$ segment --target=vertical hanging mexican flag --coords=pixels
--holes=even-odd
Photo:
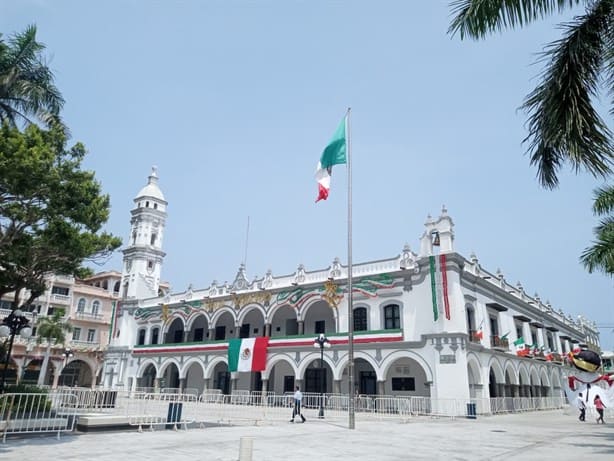
[[[316,174],[316,179],[318,183],[318,195],[316,202],[327,199],[329,194],[332,169],[334,165],[347,163],[346,156],[347,149],[346,136],[346,117],[344,117],[332,137],[328,144],[325,148],[318,163]]]
[[[432,300],[434,321],[438,321],[439,315],[443,312],[445,315],[446,319],[451,320],[448,292],[447,274],[446,265],[446,256],[443,254],[438,256],[429,256],[429,260],[431,281]]]
[[[230,339],[228,346],[228,368],[230,372],[238,372],[261,371],[265,370],[267,352],[269,337],[259,337],[255,338]]]

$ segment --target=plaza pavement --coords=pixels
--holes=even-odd
[[[17,460],[21,461],[55,459],[66,461],[111,460],[182,460],[233,461],[239,459],[240,437],[253,437],[252,461],[279,460],[305,461],[328,460],[340,461],[371,460],[520,460],[525,461],[574,460],[589,459],[593,461],[614,460],[614,420],[605,425],[597,425],[592,417],[583,423],[578,422],[575,410],[559,410],[518,414],[481,417],[475,420],[416,417],[405,422],[393,421],[356,421],[356,430],[347,430],[347,421],[319,420],[307,412],[308,421],[304,424],[284,422],[267,423],[256,426],[222,426],[173,431],[160,429],[153,432],[111,432],[63,435],[59,441],[52,435],[9,438],[6,444],[0,444],[0,460]]]

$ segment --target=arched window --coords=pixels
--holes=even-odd
[[[152,330],[151,343],[152,344],[158,344],[159,338],[159,328],[155,328]]]
[[[80,313],[84,312],[86,304],[86,302],[85,298],[80,298],[78,302],[77,311],[79,313]]]
[[[367,309],[364,307],[359,307],[354,309],[353,313],[354,327],[354,331],[365,331],[368,329],[367,324]]]
[[[399,306],[395,304],[391,304],[384,307],[384,329],[400,329],[400,310]]]
[[[145,343],[145,338],[146,330],[144,329],[140,329],[138,332],[138,340],[137,345],[144,345]]]
[[[97,315],[99,312],[100,307],[100,303],[98,300],[94,300],[92,304],[92,315]]]

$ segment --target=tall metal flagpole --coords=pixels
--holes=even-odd
[[[354,338],[353,303],[353,290],[352,239],[352,180],[351,157],[350,115],[351,108],[347,109],[347,124],[346,128],[347,134],[346,138],[347,148],[348,189],[348,252],[348,315],[348,359],[349,389],[349,429],[355,429],[355,407],[354,362]]]

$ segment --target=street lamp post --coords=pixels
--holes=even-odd
[[[15,336],[18,334],[24,338],[29,338],[32,333],[32,329],[29,325],[29,321],[20,309],[14,309],[8,316],[4,318],[0,327],[0,337],[4,338],[9,337],[9,343],[0,380],[0,394],[4,392],[6,376]]]
[[[324,376],[325,371],[323,357],[323,352],[325,347],[330,347],[331,345],[328,339],[323,332],[314,340],[314,347],[320,348],[320,397],[318,418],[324,418],[324,395],[325,391],[324,388],[325,380],[324,381],[325,374]]]
[[[60,379],[62,376],[62,374],[67,364],[67,362],[70,358],[74,356],[74,355],[73,351],[69,348],[67,348],[63,351],[62,355],[64,356],[64,361],[62,371],[60,374]],[[62,381],[62,385],[65,385],[64,380]]]

